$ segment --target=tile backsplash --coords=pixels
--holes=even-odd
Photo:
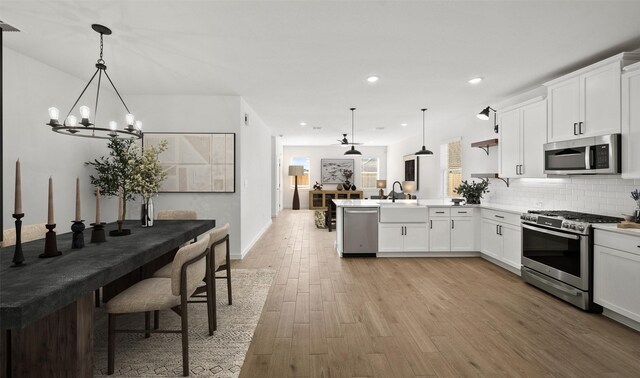
[[[637,188],[640,189],[640,179],[622,179],[618,176],[597,175],[599,176],[570,176],[558,178],[532,179],[511,179],[509,188],[499,180],[491,180],[489,188],[490,192],[484,195],[487,202],[521,206],[533,209],[561,209],[586,212],[621,217],[621,213],[631,214],[636,207],[635,201],[631,197],[630,192]]]

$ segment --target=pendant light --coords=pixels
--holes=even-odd
[[[427,109],[423,108],[421,110],[423,114],[423,144],[421,150],[420,150],[414,154],[416,155],[421,156],[429,155],[433,155],[432,151],[426,149],[425,144],[425,113]]]
[[[494,111],[494,132],[497,133],[499,132],[499,128],[497,122],[497,111],[489,106],[487,106],[487,107],[477,114],[477,118],[481,119],[482,120],[488,120],[489,118],[490,111]]]
[[[362,155],[362,153],[360,151],[356,150],[354,146],[352,145],[350,150],[347,151],[343,154],[346,155]],[[350,108],[350,109],[352,113],[352,142],[355,143],[354,134],[354,112],[356,108]]]

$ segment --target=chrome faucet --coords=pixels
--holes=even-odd
[[[394,181],[394,183],[392,185],[392,202],[395,203],[395,184],[397,183],[399,185],[400,191],[403,191],[402,184],[398,181]]]

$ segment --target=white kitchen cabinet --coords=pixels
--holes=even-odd
[[[481,222],[481,253],[510,266],[519,270],[521,267],[521,228],[519,222],[519,216],[509,213],[505,213],[493,210],[483,210]]]
[[[608,309],[635,321],[640,323],[640,274],[640,236],[625,235],[607,231],[595,230],[594,259],[594,302]]]
[[[501,115],[499,124],[500,132],[499,159],[499,167],[500,177],[507,178],[534,178],[545,177],[543,164],[544,158],[543,146],[546,141],[547,109],[545,100],[539,97],[506,109]]]
[[[436,208],[430,209],[429,228],[429,252],[447,252],[451,251],[458,252],[466,252],[474,250],[474,233],[474,218],[475,208],[469,208],[443,209]]]
[[[622,79],[622,178],[635,179],[640,178],[640,137],[640,62],[624,68]]]
[[[429,244],[428,241],[429,236],[426,223],[408,223],[404,224],[398,223],[379,223],[378,232],[378,252],[427,252]]]
[[[623,66],[640,59],[640,53],[622,53],[544,84],[547,88],[548,114],[547,139],[551,142],[616,133],[621,133],[621,110],[620,106],[621,92],[621,71]]]

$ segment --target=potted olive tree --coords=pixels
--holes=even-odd
[[[484,193],[489,192],[488,187],[488,180],[477,183],[473,180],[471,184],[465,179],[456,189],[455,187],[455,192],[465,198],[467,204],[480,204],[481,199]]]

